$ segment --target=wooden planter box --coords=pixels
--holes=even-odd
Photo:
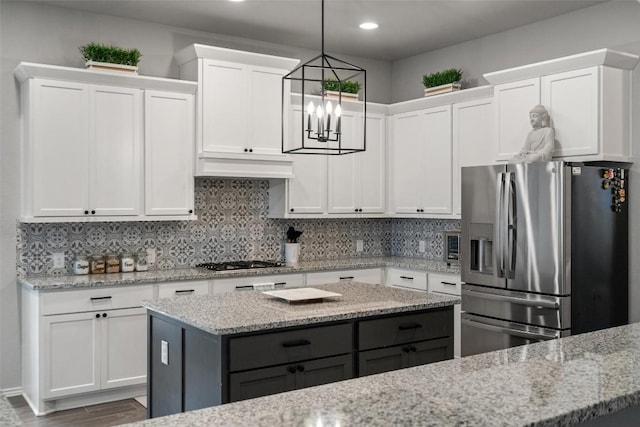
[[[461,83],[451,83],[447,84],[424,89],[424,97],[435,95],[461,90]]]
[[[359,97],[359,93],[353,93],[341,92],[342,95],[341,100],[357,101]],[[336,91],[333,91],[325,90],[325,94],[328,98],[337,99],[340,97],[340,92]]]
[[[90,61],[86,61],[85,66],[90,69],[101,71],[105,71],[126,72],[130,73],[137,74],[138,67],[136,66],[122,65],[124,64],[107,63],[88,60]]]

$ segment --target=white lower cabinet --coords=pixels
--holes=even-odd
[[[431,293],[461,296],[461,278],[459,274],[428,273],[428,289]],[[454,357],[461,357],[460,354],[461,345],[460,336],[461,331],[460,328],[461,304],[456,304],[454,307]]]
[[[22,364],[23,394],[35,413],[41,415],[57,410],[137,396],[145,393],[147,370],[147,329],[146,310],[140,306],[140,300],[153,298],[153,285],[49,292],[40,292],[22,289]]]
[[[305,284],[305,279],[303,274],[287,274],[285,275],[275,275],[253,276],[222,279],[214,279],[212,289],[213,294],[218,294],[248,290],[254,290],[254,285],[263,284],[273,284],[275,289],[282,288],[302,286]]]
[[[311,286],[330,283],[334,283],[352,281],[373,284],[381,284],[381,269],[376,268],[374,269],[346,270],[336,271],[330,271],[307,273],[306,278],[306,285]]]
[[[427,292],[427,273],[424,271],[412,270],[396,268],[386,268],[386,279],[385,284],[388,286],[403,288]]]
[[[206,295],[210,293],[210,289],[209,281],[188,281],[168,282],[158,283],[158,292],[157,294],[158,298],[165,298],[192,295]]]

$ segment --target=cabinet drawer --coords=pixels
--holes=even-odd
[[[213,294],[227,293],[230,292],[246,290],[253,290],[253,284],[274,283],[275,288],[288,287],[304,286],[304,274],[288,274],[286,275],[276,275],[254,276],[223,279],[214,279],[213,284]]]
[[[360,270],[353,270],[331,271],[308,273],[307,276],[306,285],[309,286],[332,283],[336,283],[344,281],[353,281],[372,284],[381,284],[381,269],[362,269]]]
[[[405,269],[389,268],[387,269],[386,286],[400,287],[427,292],[427,273],[423,271],[409,270]]]
[[[139,307],[142,300],[153,298],[153,289],[152,285],[145,285],[141,286],[133,285],[135,286],[111,288],[91,289],[67,291],[60,291],[42,294],[42,315],[82,312],[97,310],[117,309],[122,308]]]
[[[434,292],[447,294],[459,296],[461,295],[461,280],[460,275],[459,275],[428,273],[428,288],[430,292]]]
[[[158,298],[164,298],[188,295],[207,295],[209,292],[209,285],[208,281],[183,281],[179,282],[174,282],[158,283]]]
[[[245,337],[233,338],[229,339],[229,371],[236,371],[294,362],[348,353],[352,351],[353,345],[351,324],[340,324],[328,326],[263,334]]]
[[[439,310],[423,313],[409,314],[373,320],[368,320],[358,322],[359,340],[358,350],[363,350],[384,347],[425,340],[452,336],[453,330],[453,308]]]

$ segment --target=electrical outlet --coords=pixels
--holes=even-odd
[[[147,261],[149,265],[155,264],[156,260],[156,252],[155,248],[149,248],[145,251],[147,251]]]
[[[363,250],[363,240],[357,240],[356,243],[356,251],[358,252],[362,252]]]
[[[168,342],[161,340],[161,363],[165,365],[168,365],[169,363]]]
[[[426,241],[424,240],[420,240],[419,243],[419,252],[422,253],[426,252]]]
[[[52,254],[53,262],[53,268],[64,268],[65,266],[65,257],[64,253],[54,253]]]

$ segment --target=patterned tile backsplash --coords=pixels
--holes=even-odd
[[[31,276],[72,274],[71,263],[77,254],[100,254],[144,251],[154,247],[156,251],[156,263],[150,268],[167,269],[190,267],[202,262],[217,262],[248,259],[283,260],[285,234],[289,226],[302,230],[300,260],[327,259],[362,256],[404,256],[431,259],[443,259],[443,231],[459,228],[459,220],[384,219],[268,219],[268,180],[197,178],[195,182],[195,213],[199,216],[197,221],[166,221],[138,222],[17,224],[17,274]],[[53,253],[65,253],[65,268],[53,268]],[[356,253],[356,240],[363,240],[365,250]],[[419,253],[419,240],[426,240],[426,252]]]

